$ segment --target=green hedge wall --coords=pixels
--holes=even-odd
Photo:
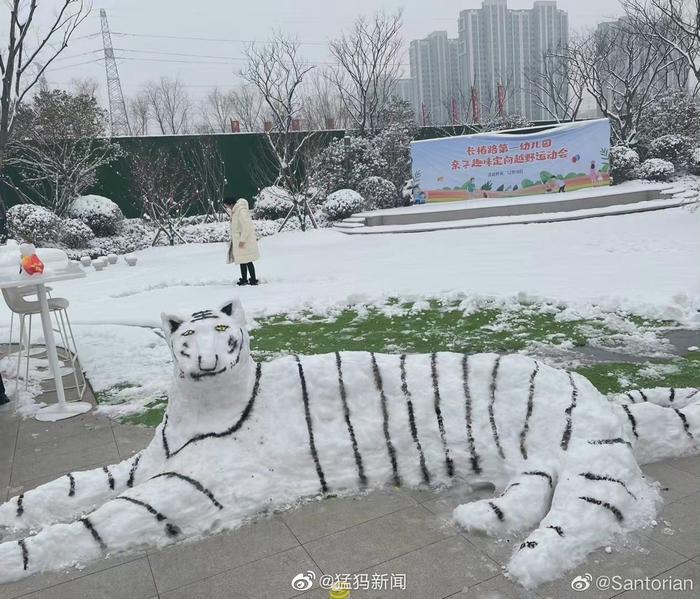
[[[261,172],[270,167],[270,161],[264,159],[266,142],[264,135],[259,133],[238,133],[234,134],[217,134],[204,136],[215,141],[224,163],[226,179],[225,195],[250,199],[261,185]],[[98,183],[87,192],[108,197],[117,203],[127,217],[136,217],[140,215],[129,188],[129,168],[127,156],[124,156],[98,172]],[[149,144],[171,147],[201,136],[192,135],[121,137],[114,140],[122,146],[126,155],[137,147]],[[450,127],[421,127],[415,139],[463,135],[478,132],[478,127],[466,125]],[[16,192],[5,183],[0,183],[0,187],[7,207],[12,206],[20,201]],[[319,132],[328,141],[345,136],[344,129]],[[274,173],[270,172],[267,180],[274,180]],[[8,169],[7,175],[14,180],[12,171]],[[543,126],[551,122],[536,123]],[[302,131],[299,135],[307,134]]]

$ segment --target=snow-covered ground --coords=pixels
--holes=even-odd
[[[262,258],[256,265],[262,286],[237,288],[238,268],[226,263],[226,244],[190,245],[152,248],[138,253],[138,266],[131,268],[122,262],[99,273],[88,267],[88,278],[54,284],[54,296],[69,297],[71,318],[77,334],[81,358],[97,391],[117,386],[125,387],[120,398],[138,403],[165,393],[170,375],[168,351],[157,330],[161,311],[186,314],[239,295],[250,318],[308,308],[321,313],[354,302],[381,302],[388,297],[490,296],[507,300],[525,295],[567,304],[583,315],[605,310],[623,309],[649,317],[674,319],[689,327],[700,328],[700,211],[690,206],[659,211],[576,221],[398,235],[350,236],[329,230],[285,233],[260,240]],[[1,335],[6,338],[9,313],[4,305],[0,309]]]

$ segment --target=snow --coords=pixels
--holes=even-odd
[[[391,233],[404,233],[421,232],[454,229],[464,229],[505,225],[560,222],[604,216],[608,216],[664,209],[682,206],[689,203],[688,198],[674,197],[670,199],[650,200],[616,205],[591,208],[583,208],[574,210],[568,209],[556,212],[542,212],[520,215],[481,217],[471,217],[462,219],[433,222],[424,222],[389,225],[377,225],[365,226],[362,217],[356,216],[345,220],[337,226],[337,230],[354,235],[369,235]],[[698,197],[693,197],[690,202],[696,201]]]
[[[421,298],[461,298],[468,304],[490,297],[504,303],[550,301],[570,307],[570,317],[599,317],[601,312],[621,310],[651,318],[676,320],[686,327],[700,327],[700,235],[700,211],[681,207],[666,210],[576,221],[398,235],[350,236],[327,229],[304,233],[293,231],[260,239],[261,259],[256,265],[263,284],[256,287],[236,288],[237,270],[226,263],[226,244],[198,244],[150,248],[137,252],[138,264],[130,268],[122,260],[100,272],[87,266],[85,279],[52,284],[54,297],[68,297],[79,351],[97,391],[105,391],[116,383],[136,382],[120,397],[142,402],[167,388],[168,355],[157,333],[160,312],[164,306],[184,314],[241,296],[251,321],[260,316],[309,310],[322,314],[356,303],[383,305],[390,296]],[[0,338],[7,338],[10,314],[4,304],[0,308]],[[136,362],[130,356],[149,356]]]
[[[689,184],[657,183],[638,181],[633,181],[610,187],[589,188],[567,192],[563,194],[538,194],[516,197],[476,199],[424,204],[377,211],[366,211],[353,215],[362,217],[377,216],[390,216],[408,214],[426,214],[495,207],[515,207],[524,205],[543,204],[550,203],[554,201],[575,203],[589,198],[608,197],[644,192],[662,197],[669,195],[676,195],[688,191]]]
[[[623,406],[607,400],[583,376],[556,369],[521,355],[439,353],[404,356],[359,352],[283,358],[256,365],[253,361],[240,302],[228,302],[206,314],[162,314],[162,328],[175,362],[167,414],[147,448],[138,455],[108,467],[62,476],[0,506],[0,527],[27,537],[0,543],[0,583],[95,560],[111,554],[157,547],[235,527],[264,511],[280,511],[329,493],[347,494],[397,483],[406,487],[449,486],[455,479],[473,483],[492,482],[500,496],[459,505],[453,513],[457,525],[498,537],[510,533],[528,533],[524,543],[514,549],[507,572],[529,589],[554,579],[583,562],[589,553],[653,522],[660,499],[658,489],[646,480],[637,463],[698,450],[693,435],[700,433],[700,400],[688,389],[678,389],[672,402],[668,390],[646,390],[649,401]]]
[[[323,211],[330,220],[340,220],[363,210],[366,206],[367,202],[359,193],[351,189],[340,189],[328,195],[326,200],[323,205]]]
[[[118,205],[110,199],[99,195],[92,194],[78,197],[71,205],[69,212],[75,218],[84,219],[88,218],[94,214],[111,214],[115,212],[115,205],[118,211]]]

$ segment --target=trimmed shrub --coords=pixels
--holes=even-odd
[[[335,139],[317,155],[314,160],[311,179],[314,187],[320,189],[325,195],[343,189],[357,189],[362,180],[373,175],[378,175],[386,171],[387,162],[371,139],[359,137],[349,137],[346,160],[346,147],[344,139]]]
[[[230,226],[228,221],[216,222],[183,225],[177,232],[189,243],[207,243],[228,242],[230,238]]]
[[[72,203],[68,211],[68,216],[82,221],[94,232],[96,236],[109,236],[117,234],[121,225],[124,220],[124,216],[118,205],[111,200],[105,197],[97,195],[85,195],[78,198]]]
[[[652,158],[644,161],[637,170],[636,175],[642,179],[656,181],[669,181],[675,173],[675,169],[672,163],[662,159]]]
[[[371,176],[364,179],[358,186],[358,191],[362,197],[366,200],[367,206],[371,209],[383,209],[396,207],[399,203],[399,195],[394,184],[390,181],[381,177],[375,176]]]
[[[7,212],[7,222],[9,231],[12,237],[20,241],[32,242],[38,246],[55,244],[58,240],[61,223],[61,219],[48,209],[31,204],[19,204],[10,208]]]
[[[350,216],[355,213],[360,212],[366,209],[366,201],[360,194],[353,190],[349,189],[342,189],[330,194],[323,206],[323,211],[330,221],[334,221],[341,220]]]
[[[88,244],[95,236],[90,227],[80,220],[68,218],[70,219],[63,219],[60,225],[59,240],[62,244],[69,248],[86,248]]]
[[[643,117],[639,122],[638,143],[641,154],[646,157],[645,151],[654,140],[666,135],[674,134],[696,138],[700,135],[700,109],[689,93],[684,90],[670,91],[658,98],[644,110]]]
[[[654,140],[649,144],[647,154],[649,158],[658,158],[672,163],[677,168],[684,168],[688,165],[693,144],[692,139],[684,136],[673,134],[664,135]]]
[[[292,207],[293,203],[291,194],[286,190],[277,186],[270,186],[262,189],[256,197],[252,213],[253,218],[265,220],[267,219],[271,220],[285,217]]]
[[[609,162],[611,166],[612,177],[615,184],[634,178],[636,169],[640,166],[640,159],[638,153],[634,150],[626,146],[621,145],[617,145],[610,148],[609,153]]]
[[[690,157],[689,168],[692,174],[700,175],[700,147],[693,149]]]
[[[515,114],[509,114],[505,115],[492,115],[489,119],[482,123],[480,128],[482,132],[516,129],[526,128],[532,126],[532,122],[523,115]]]
[[[155,230],[141,219],[128,219],[123,221],[118,235],[101,237],[96,237],[88,242],[87,247],[87,251],[83,251],[82,254],[89,255],[93,258],[106,255],[112,253],[120,255],[129,253],[150,247],[154,236]],[[162,241],[165,236],[161,236]]]

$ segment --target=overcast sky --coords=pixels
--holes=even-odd
[[[329,61],[326,43],[361,14],[370,14],[378,9],[392,11],[403,8],[404,41],[420,38],[435,30],[447,30],[450,36],[456,36],[459,10],[481,7],[481,0],[211,0],[94,0],[92,13],[82,25],[72,42],[48,73],[49,85],[68,88],[73,77],[93,77],[99,81],[101,96],[105,94],[105,74],[102,60],[99,9],[106,8],[117,56],[123,57],[118,64],[125,96],[133,95],[146,81],[164,76],[180,76],[193,96],[197,97],[213,86],[230,87],[236,82],[236,74],[242,64],[242,48],[245,40],[265,40],[274,27],[297,35],[302,44],[303,55],[312,62],[322,64]],[[619,16],[618,0],[558,0],[558,6],[569,13],[570,29],[575,30],[593,26],[599,21]],[[509,0],[510,8],[530,8],[533,0]],[[174,39],[170,36],[208,39]],[[44,6],[52,6],[52,0],[44,0]]]

